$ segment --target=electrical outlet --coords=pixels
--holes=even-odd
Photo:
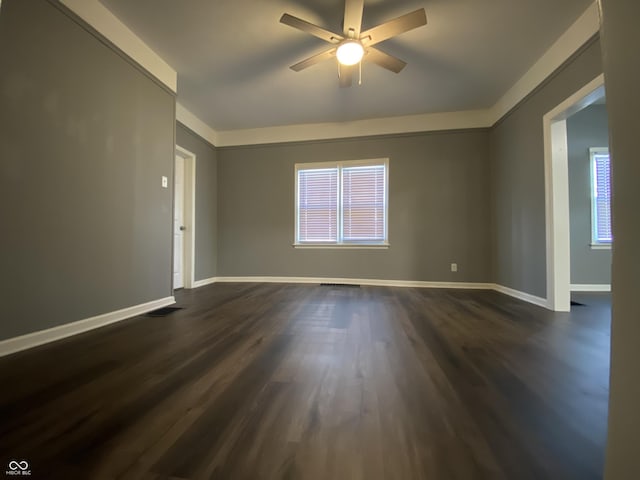
[[[457,263],[451,263],[451,270],[452,272],[456,272],[458,271],[458,267]]]
[[[161,184],[163,188],[168,188],[168,177],[164,176],[162,176],[162,179]]]

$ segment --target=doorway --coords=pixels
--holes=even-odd
[[[597,101],[604,96],[604,75],[600,75],[543,116],[545,171],[545,186],[547,281],[547,307],[552,310],[566,312],[570,311],[571,296],[570,239],[569,179],[567,133],[567,118]]]
[[[173,289],[186,288],[193,288],[195,269],[195,175],[196,159],[195,155],[182,147],[176,145],[174,170],[173,241]]]

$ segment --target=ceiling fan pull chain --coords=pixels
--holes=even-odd
[[[362,61],[360,61],[359,64],[359,80],[358,85],[360,86],[362,83]]]

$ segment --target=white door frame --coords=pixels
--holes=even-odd
[[[184,244],[183,278],[184,288],[194,288],[195,264],[195,194],[196,156],[191,152],[177,145],[175,146],[175,155],[184,159],[184,224],[185,228],[183,240]]]
[[[546,233],[547,306],[550,310],[566,312],[570,311],[570,257],[569,190],[567,133],[566,118],[588,106],[604,95],[604,75],[601,74],[543,116],[544,145]]]

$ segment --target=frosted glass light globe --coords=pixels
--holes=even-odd
[[[340,64],[347,66],[354,65],[361,61],[364,54],[364,49],[361,43],[357,41],[346,41],[339,46],[336,53],[337,58]]]

